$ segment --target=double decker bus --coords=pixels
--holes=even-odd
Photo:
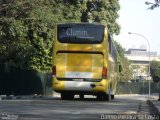
[[[82,100],[85,95],[94,95],[100,100],[109,100],[113,99],[116,91],[117,77],[117,57],[116,50],[114,46],[108,31],[104,25],[93,23],[68,23],[66,24],[57,24],[55,32],[55,36],[53,50],[53,61],[52,65],[53,87],[54,91],[60,93],[62,99],[73,99],[75,95],[79,95]]]

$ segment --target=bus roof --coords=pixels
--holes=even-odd
[[[82,22],[77,23],[79,22],[76,23],[57,23],[57,25],[75,25],[73,24],[77,25],[75,24],[81,24],[86,25],[84,24],[89,25],[97,25],[104,26],[104,27],[106,26],[100,23],[94,22],[96,23],[92,23]]]

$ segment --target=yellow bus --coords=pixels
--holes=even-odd
[[[85,95],[93,95],[97,96],[97,99],[102,100],[109,100],[114,99],[114,95],[116,91],[117,77],[117,67],[116,65],[117,61],[116,50],[106,27],[104,25],[93,23],[69,23],[65,24],[57,24],[55,32],[55,36],[53,50],[53,61],[52,65],[53,87],[54,91],[60,93],[62,99],[73,99],[75,95],[79,95],[82,100]]]

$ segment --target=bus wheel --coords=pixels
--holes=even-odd
[[[74,99],[74,95],[72,94],[68,94],[70,93],[66,94],[68,93],[61,93],[61,99],[64,100],[70,100]]]
[[[79,95],[79,96],[82,101],[84,99],[84,95],[82,94]]]
[[[116,98],[115,97],[112,93],[111,98],[112,99]]]
[[[111,94],[104,94],[103,98],[104,96],[104,100],[109,101],[111,101]]]
[[[97,96],[97,100],[103,100],[103,95],[102,94],[98,94]]]

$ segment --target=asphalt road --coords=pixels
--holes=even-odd
[[[109,119],[103,116],[105,115],[109,115],[130,114],[136,114],[139,108],[139,106],[141,102],[146,100],[145,96],[134,95],[132,96],[116,96],[115,99],[109,102],[105,101],[98,101],[94,98],[87,98],[83,100],[78,99],[72,100],[62,100],[59,98],[54,98],[46,100],[42,99],[37,99],[7,100],[0,100],[0,120],[2,119],[8,118],[8,120],[59,120],[92,120]]]

